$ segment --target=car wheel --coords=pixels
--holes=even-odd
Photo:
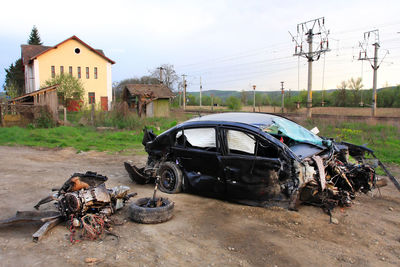
[[[141,223],[148,224],[161,223],[169,220],[173,217],[174,202],[173,202],[166,198],[160,198],[161,203],[161,207],[147,207],[149,202],[152,198],[142,198],[137,200],[129,206],[128,214],[130,219],[136,222]]]
[[[175,163],[171,162],[166,162],[161,165],[159,169],[158,174],[160,178],[159,183],[159,189],[163,192],[171,194],[173,194],[181,192],[182,186],[182,180],[183,178],[182,173],[180,169]]]

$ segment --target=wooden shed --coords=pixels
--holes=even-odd
[[[170,89],[166,86],[162,84],[129,84],[124,87],[122,97],[123,101],[127,102],[129,108],[135,110],[139,116],[154,117],[168,117],[170,108],[170,99],[174,97],[174,95]]]
[[[58,85],[53,85],[55,86],[50,86],[15,98],[9,101],[15,104],[20,104],[38,106],[47,106],[50,113],[56,122],[58,118],[58,102],[57,89]]]

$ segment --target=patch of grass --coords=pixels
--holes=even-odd
[[[75,127],[61,126],[59,127],[46,129],[38,128],[22,128],[18,127],[4,128],[0,128],[0,145],[7,145],[11,146],[16,145],[21,145],[54,148],[58,147],[63,148],[68,147],[72,147],[80,151],[87,151],[91,150],[117,152],[127,150],[143,150],[143,147],[141,143],[143,136],[143,132],[138,130],[104,131],[96,131],[96,129],[92,127]],[[159,128],[155,133],[159,133],[166,129]]]
[[[362,145],[365,144],[374,151],[375,155],[383,162],[400,164],[400,129],[395,126],[387,125],[370,125],[365,123],[349,122],[321,121],[323,120],[309,120],[302,124],[306,128],[310,129],[317,125],[320,131],[319,135],[333,138],[337,141],[344,141],[358,145]]]

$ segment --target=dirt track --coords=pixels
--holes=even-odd
[[[142,225],[127,221],[124,225],[115,227],[114,231],[120,235],[119,241],[110,236],[101,241],[85,241],[72,245],[69,241],[69,232],[64,225],[57,226],[39,243],[32,243],[31,236],[41,225],[24,225],[0,228],[0,266],[56,266],[87,265],[84,258],[91,257],[101,260],[96,266],[185,266],[189,265],[200,266],[369,266],[400,265],[400,194],[391,183],[386,187],[381,189],[382,197],[376,191],[372,194],[358,196],[352,208],[336,209],[334,215],[339,221],[339,225],[329,224],[329,217],[316,207],[302,206],[298,213],[278,208],[255,208],[186,194],[168,195],[175,203],[175,216],[171,221],[156,225]],[[13,216],[16,210],[33,210],[33,205],[41,198],[49,194],[51,188],[59,186],[74,172],[96,171],[109,177],[108,187],[119,185],[130,185],[131,191],[139,193],[137,197],[151,196],[153,186],[137,186],[131,182],[122,164],[124,160],[132,160],[136,163],[144,163],[145,156],[134,157],[94,152],[76,154],[73,149],[53,150],[41,150],[24,147],[0,147],[0,219]],[[116,215],[121,220],[126,218],[125,209]],[[390,168],[399,178],[400,169],[394,166]],[[42,209],[51,209],[52,205],[45,205]]]

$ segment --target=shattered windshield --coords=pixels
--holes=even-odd
[[[298,124],[286,119],[277,117],[272,120],[272,124],[269,125],[262,128],[263,131],[270,134],[282,136],[286,136],[296,141],[301,142],[306,142],[318,145],[323,145],[323,139],[306,129]]]

